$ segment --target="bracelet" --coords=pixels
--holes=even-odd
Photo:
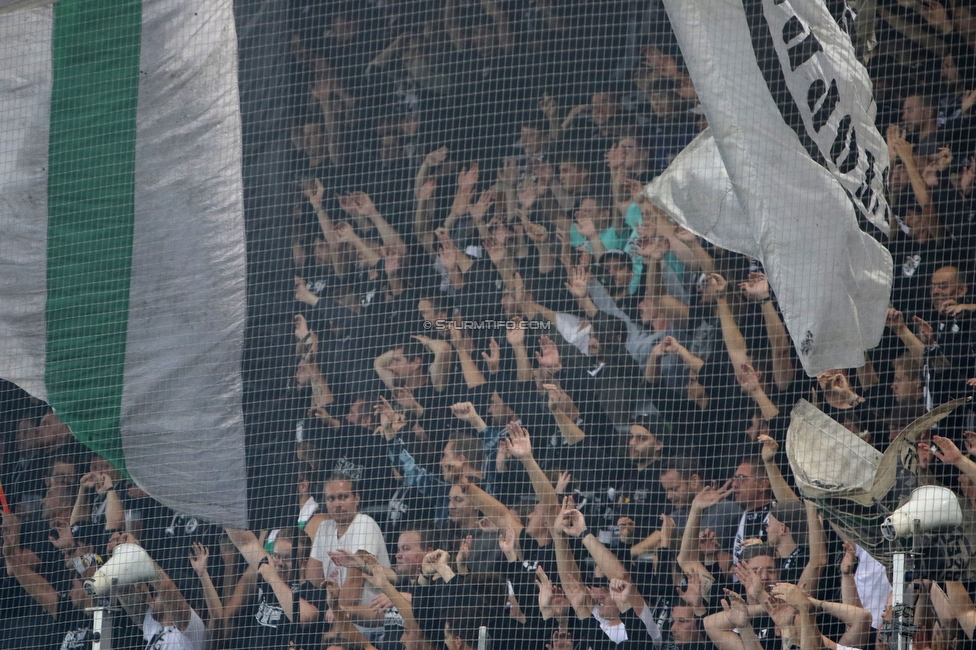
[[[257,568],[259,571],[262,566],[269,565],[270,563],[269,558],[266,556],[259,561]]]
[[[580,533],[579,538],[582,542],[587,536],[591,534],[588,528],[586,529],[585,529]]]

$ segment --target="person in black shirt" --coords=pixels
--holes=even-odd
[[[704,619],[704,627],[710,639],[719,650],[744,650],[755,647],[757,641],[764,650],[772,650],[778,647],[774,621],[766,614],[754,617],[750,616],[747,609],[742,606],[742,598],[733,592],[726,590],[727,600],[730,607],[724,611],[713,614]],[[743,549],[741,561],[735,568],[735,574],[746,591],[746,605],[764,605],[770,600],[769,589],[779,582],[781,576],[773,548],[764,544],[756,544]]]
[[[779,559],[782,579],[787,582],[798,584],[809,561],[811,551],[808,538],[807,514],[804,504],[799,501],[784,501],[776,504],[769,510],[767,528],[767,543],[775,548]]]
[[[771,488],[765,465],[760,457],[747,457],[739,464],[731,483],[735,502],[745,509],[736,534],[732,555],[733,563],[738,563],[741,558],[744,540],[752,538],[765,539],[765,525],[767,521],[767,515],[772,503]]]

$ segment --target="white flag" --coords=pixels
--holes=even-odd
[[[874,124],[875,108],[868,73],[857,60],[850,40],[820,0],[714,0],[709,3],[663,0],[710,126],[645,191],[646,195],[690,230],[723,247],[761,260],[804,368],[811,377],[827,369],[863,366],[865,350],[877,345],[883,332],[892,279],[892,259],[879,239],[888,237],[888,209],[883,191],[888,167],[887,147]]]

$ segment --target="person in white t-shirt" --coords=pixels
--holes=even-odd
[[[146,650],[202,650],[206,647],[206,631],[204,623],[194,611],[190,608],[190,617],[184,630],[174,624],[164,625],[155,619],[153,615],[153,608],[149,607],[146,611],[142,626],[143,636],[147,643]]]
[[[342,475],[332,475],[324,485],[324,498],[327,511],[331,518],[321,523],[314,535],[311,552],[306,571],[307,579],[315,585],[321,584],[323,580],[331,580],[340,584],[342,601],[348,606],[368,606],[379,591],[366,583],[360,571],[341,566],[332,560],[328,553],[343,550],[352,553],[363,550],[376,557],[383,567],[390,568],[391,564],[381,530],[375,521],[367,515],[358,512],[359,497],[353,481]],[[375,628],[360,627],[361,631],[368,636],[382,633],[382,626]]]
[[[177,586],[157,564],[156,579],[148,586],[144,583],[128,586],[124,594],[119,595],[119,601],[135,624],[142,628],[147,650],[207,650],[208,646],[205,624],[187,602]],[[108,546],[109,553],[121,543],[139,544],[129,532],[113,535]]]

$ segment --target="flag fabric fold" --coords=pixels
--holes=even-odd
[[[763,265],[804,369],[811,377],[827,369],[863,366],[865,351],[881,341],[892,280],[891,258],[881,240],[888,235],[888,210],[883,190],[888,164],[886,145],[874,125],[875,106],[867,72],[857,60],[850,41],[820,0],[720,0],[704,3],[663,0],[710,127],[678,155],[666,171],[646,187],[645,194],[688,229],[722,247],[759,259]]]
[[[0,375],[50,403],[80,441],[121,468],[149,495],[178,512],[233,527],[247,527],[241,364],[246,308],[240,109],[237,82],[237,42],[230,0],[62,0],[54,6],[15,7],[0,16],[0,197],[0,336],[5,341],[0,358]]]

